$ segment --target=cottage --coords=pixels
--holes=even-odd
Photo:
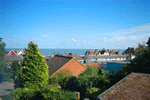
[[[55,55],[55,56],[50,59],[52,60],[46,61],[46,62],[49,68],[49,74],[51,77],[55,75],[57,73],[62,70],[68,71],[68,72],[72,73],[72,75],[76,76],[77,78],[79,74],[86,70],[86,67],[79,62],[73,57],[68,57],[59,55]]]
[[[24,55],[26,53],[22,50],[21,49],[19,53],[18,51],[18,55]]]
[[[18,55],[16,51],[15,50],[11,50],[8,54],[9,55]]]
[[[97,97],[97,100],[132,100],[130,99],[135,100],[148,100],[150,97],[150,74],[135,73],[131,73],[113,86],[109,88],[109,89],[102,93]]]

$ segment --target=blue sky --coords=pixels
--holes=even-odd
[[[54,48],[75,49],[73,48],[80,49],[99,49],[103,48],[110,49],[125,49],[128,47],[137,47],[138,43],[146,42],[150,36],[150,5],[149,7],[150,1],[148,0],[0,0],[0,36],[6,44],[6,48],[27,48],[28,42],[32,41],[38,45],[38,48]]]

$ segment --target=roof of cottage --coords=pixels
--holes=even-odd
[[[130,100],[130,99],[135,100],[139,99],[142,100],[148,100],[146,99],[150,98],[150,74],[134,73],[132,73],[130,74],[123,79],[107,90],[98,96],[99,99],[104,100]]]
[[[46,61],[46,62],[49,67],[49,74],[52,75],[53,74],[59,69],[63,66],[74,57],[69,57],[57,55],[55,55],[55,56],[50,59],[52,60]]]
[[[20,54],[19,56],[15,55],[7,55],[4,61],[10,61],[11,62],[17,60],[20,62],[24,59],[23,58]]]

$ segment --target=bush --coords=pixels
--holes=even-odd
[[[87,89],[86,96],[86,98],[88,98],[92,100],[96,100],[97,96],[101,93],[106,90],[104,87],[100,89],[95,87],[91,87],[93,88]]]
[[[14,100],[31,100],[34,96],[35,98],[36,92],[36,90],[25,88],[16,88],[18,89],[13,89],[12,94],[11,92],[12,98]]]
[[[75,92],[65,91],[66,90],[61,90],[54,86],[48,86],[50,87],[45,87],[40,90],[37,94],[37,98],[39,98],[41,100],[76,100],[76,97]]]
[[[64,70],[61,71],[55,75],[55,76],[50,78],[49,81],[50,79],[50,84],[54,84],[58,83],[60,85],[62,89],[65,89],[67,85],[68,86],[74,84],[76,83],[74,83],[76,79],[73,75],[66,71],[62,71]]]
[[[76,100],[76,97],[75,92],[73,92],[61,90],[58,88],[56,87],[58,86],[51,85],[45,86],[47,85],[43,86],[41,89],[33,90],[35,89],[21,88],[13,89],[13,90],[11,94],[13,98],[11,99],[14,100]]]

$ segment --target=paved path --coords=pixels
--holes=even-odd
[[[2,82],[0,85],[0,96],[8,95],[13,88],[14,84],[15,83],[7,82]]]

